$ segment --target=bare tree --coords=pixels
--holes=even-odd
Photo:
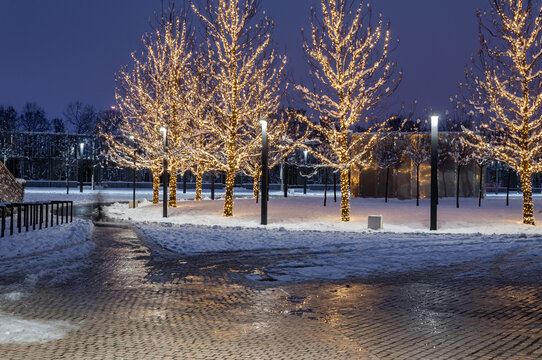
[[[23,107],[18,119],[19,129],[23,131],[34,132],[42,132],[50,130],[50,126],[49,122],[46,117],[44,109],[39,106],[35,103],[26,103]]]
[[[72,125],[75,132],[79,134],[88,134],[95,133],[97,129],[98,123],[99,115],[94,106],[92,105],[85,105],[79,101],[75,101],[75,102],[68,104],[66,109],[64,112],[64,116],[67,122]]]
[[[429,133],[423,130],[423,127],[419,119],[413,128],[411,129],[415,131],[410,136],[410,142],[406,147],[404,152],[406,156],[410,158],[416,167],[416,205],[419,206],[419,201],[420,193],[419,189],[420,167],[421,164],[429,160],[431,153],[431,141]]]

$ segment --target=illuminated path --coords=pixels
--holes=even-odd
[[[91,266],[85,274],[62,286],[38,288],[22,301],[3,304],[2,311],[26,319],[67,322],[74,327],[61,338],[42,343],[18,344],[0,344],[0,358],[17,359],[156,359],[443,359],[472,358],[533,359],[542,358],[542,276],[529,270],[533,268],[528,259],[502,256],[494,260],[483,278],[468,275],[478,273],[480,265],[473,263],[431,272],[383,276],[355,281],[325,282],[286,285],[271,281],[251,281],[244,275],[262,267],[268,259],[260,253],[210,255],[183,259],[159,249],[146,247],[131,228],[120,226],[97,226],[94,236],[97,247]]]

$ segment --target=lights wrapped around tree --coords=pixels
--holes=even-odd
[[[382,128],[383,124],[368,125],[372,110],[385,98],[392,94],[399,84],[401,75],[394,80],[394,65],[388,58],[391,39],[389,29],[380,18],[376,26],[371,26],[370,8],[361,1],[356,11],[353,0],[321,0],[321,20],[314,13],[312,23],[312,43],[305,42],[304,47],[313,66],[313,75],[323,92],[313,92],[303,86],[295,86],[301,92],[306,105],[319,114],[321,122],[317,123],[301,112],[295,115],[322,137],[328,151],[310,151],[324,166],[334,168],[340,171],[341,187],[341,221],[350,221],[350,188],[349,171],[354,164],[364,166],[370,162],[371,152],[379,138],[378,134]],[[356,125],[366,125],[355,129],[360,133],[355,138],[350,136]]]
[[[119,85],[115,95],[121,117],[114,131],[103,131],[108,147],[108,155],[111,160],[123,166],[128,166],[135,153],[133,146],[121,139],[133,135],[140,145],[136,157],[137,168],[146,168],[151,170],[153,175],[153,203],[157,203],[160,175],[163,171],[162,160],[166,156],[169,166],[168,171],[174,174],[183,167],[183,159],[179,149],[183,149],[183,143],[187,132],[180,100],[182,97],[184,78],[192,54],[187,49],[188,33],[185,23],[174,16],[172,9],[169,21],[162,20],[154,33],[143,37],[144,49],[142,55],[144,59],[140,60],[135,53],[132,54],[133,64],[132,70],[121,69],[117,78]],[[168,150],[165,154],[161,133],[158,129],[166,125],[170,131],[168,135]],[[172,176],[171,184],[175,180],[174,186],[170,186],[169,205],[176,206],[176,176]],[[129,163],[125,164],[127,158]]]
[[[191,6],[205,25],[208,40],[206,52],[212,56],[208,59],[213,68],[212,77],[214,97],[208,104],[212,109],[213,115],[200,123],[202,131],[209,137],[220,141],[219,152],[200,152],[198,157],[211,164],[212,169],[226,172],[224,204],[224,216],[233,216],[233,198],[235,177],[247,157],[257,152],[261,145],[259,117],[268,117],[279,105],[279,78],[284,68],[285,58],[281,59],[269,47],[272,21],[265,16],[256,21],[259,0],[209,0],[205,9],[199,9],[195,5]]]
[[[492,133],[491,137],[472,131],[466,131],[471,144],[491,154],[495,159],[504,163],[519,173],[523,194],[523,223],[535,225],[532,193],[531,174],[542,171],[542,95],[540,88],[542,77],[542,68],[541,64],[542,44],[540,35],[542,30],[542,10],[526,0],[496,0],[491,2],[492,12],[478,14],[481,32],[480,37],[479,65],[475,69],[468,69],[466,73],[468,94],[465,104],[457,103],[481,115],[485,131]]]

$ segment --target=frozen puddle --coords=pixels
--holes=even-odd
[[[53,340],[57,340],[63,338],[67,333],[76,327],[65,321],[28,320],[23,319],[0,311],[0,344],[17,343],[16,344],[37,342],[42,343]]]

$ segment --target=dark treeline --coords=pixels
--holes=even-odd
[[[94,105],[84,104],[78,100],[67,105],[62,118],[48,118],[43,108],[34,102],[27,102],[18,113],[14,106],[6,105],[0,105],[0,131],[5,132],[12,132],[16,131],[29,132],[45,132],[64,133],[87,134],[96,134],[100,125],[111,125],[113,118],[116,118],[116,111],[114,107],[104,110],[97,110]]]

